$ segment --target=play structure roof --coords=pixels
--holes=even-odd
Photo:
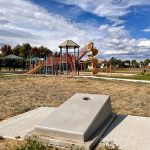
[[[8,55],[7,56],[0,58],[3,59],[16,60],[23,60],[24,58],[17,56],[13,54]]]
[[[66,41],[59,45],[59,47],[66,48],[66,47],[71,48],[79,48],[80,46],[71,40],[66,40]]]
[[[36,61],[40,59],[37,57],[33,57],[25,60],[28,61]]]

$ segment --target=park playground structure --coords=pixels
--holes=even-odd
[[[79,50],[80,46],[71,40],[68,40],[59,45],[60,51],[58,54],[59,55],[48,54],[44,60],[37,60],[34,67],[30,62],[30,70],[26,73],[31,74],[35,74],[39,72],[44,72],[45,74],[60,75],[68,75],[70,74],[75,75],[79,75],[79,71],[83,68],[81,67],[88,65],[88,68],[92,73],[94,75],[98,73],[98,67],[97,69],[98,59],[93,57],[98,54],[98,50],[95,48],[94,47],[94,43],[92,42],[90,42],[82,48],[80,49]],[[80,60],[86,55],[84,54],[88,54],[86,60]]]

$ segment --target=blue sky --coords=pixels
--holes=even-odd
[[[58,50],[58,45],[64,41],[64,40],[71,39],[77,43],[82,47],[89,41],[93,41],[95,45],[99,50],[99,55],[97,56],[101,59],[113,57],[124,59],[140,59],[150,58],[150,16],[149,18],[150,10],[150,0],[81,0],[16,0],[8,1],[4,0],[0,0],[0,45],[5,44],[9,44],[13,46],[24,43],[28,42],[34,46],[38,46],[43,45],[48,47],[54,51]]]

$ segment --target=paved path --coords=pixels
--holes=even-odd
[[[36,125],[42,122],[49,114],[53,112],[56,108],[50,107],[42,107],[35,109],[31,111],[27,112],[17,116],[13,117],[10,118],[1,122],[0,123],[0,136],[7,138],[16,139],[14,138],[20,136],[18,137],[24,138],[25,134],[32,130],[35,126]]]
[[[67,76],[63,75],[62,77],[73,77],[80,78],[78,77],[83,78],[93,78],[98,79],[109,80],[124,81],[130,82],[143,83],[150,83],[150,80],[139,80],[129,79],[117,78],[105,77],[91,76],[86,75],[88,76],[81,76],[83,75],[79,76],[71,76],[73,75]],[[53,75],[48,75],[34,74],[29,75],[27,74],[2,74],[5,76],[14,76],[12,75],[17,76],[49,76],[53,77]]]
[[[150,118],[148,117],[130,116],[120,116],[122,115],[118,116],[116,120],[115,120],[107,131],[102,141],[103,142],[105,143],[109,141],[113,141],[116,145],[118,145],[121,150],[150,150]],[[101,144],[100,142],[99,147]]]
[[[124,77],[129,76],[133,76],[138,74],[130,73],[125,73],[121,72],[123,73],[119,72],[115,72],[117,73],[110,73],[112,74],[108,73],[108,76],[116,76],[117,78],[117,76],[120,77],[118,76],[122,77],[126,76]],[[91,72],[80,72],[80,75],[87,76],[91,75]],[[98,75],[100,75],[107,76],[107,73],[103,72],[98,72],[97,76]]]
[[[123,81],[131,82],[142,83],[150,83],[150,81],[148,80],[139,80],[129,79],[115,78],[104,77],[90,76],[75,76],[76,78],[80,78],[78,77],[83,78],[92,78],[97,79],[110,80]]]

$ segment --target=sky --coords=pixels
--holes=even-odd
[[[142,60],[150,57],[150,0],[13,0],[9,1],[5,0],[0,0],[0,46],[4,44],[8,44],[14,47],[15,45],[29,42],[33,46],[39,46],[43,45],[54,51],[59,51],[58,45],[67,40],[72,40],[82,47],[90,41],[94,41],[94,46],[99,50],[98,57],[100,59],[108,59],[114,57],[121,59],[137,59]]]

